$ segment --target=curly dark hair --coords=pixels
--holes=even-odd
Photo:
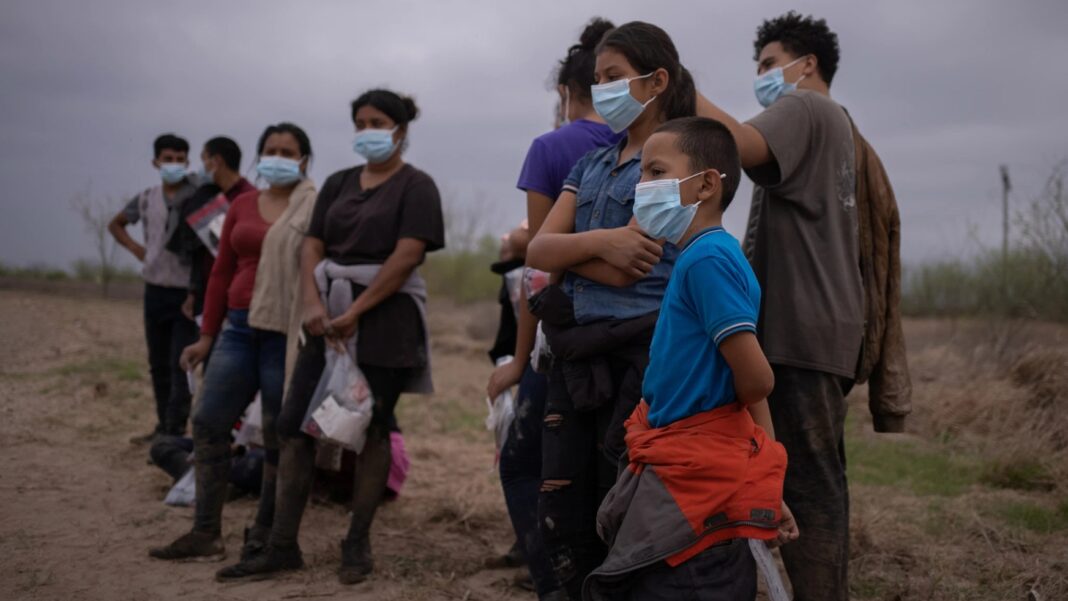
[[[796,57],[812,54],[817,58],[820,75],[829,86],[836,72],[840,56],[840,50],[837,35],[829,29],[824,19],[814,19],[811,15],[803,17],[794,11],[790,11],[774,19],[766,20],[758,27],[754,44],[754,60],[759,60],[759,56],[764,47],[773,42],[780,42],[785,50]]]
[[[557,85],[563,85],[569,88],[571,94],[585,100],[589,100],[591,96],[590,87],[596,83],[594,79],[595,61],[595,48],[607,32],[614,28],[613,22],[595,16],[586,26],[580,37],[579,43],[573,45],[568,49],[567,56],[559,62],[556,74]]]

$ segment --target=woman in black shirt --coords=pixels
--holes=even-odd
[[[277,425],[281,443],[276,514],[268,545],[262,553],[218,572],[218,580],[233,580],[303,567],[297,536],[301,517],[313,482],[315,441],[299,429],[325,365],[325,345],[348,346],[356,333],[355,355],[374,396],[374,409],[364,449],[358,457],[350,527],[346,538],[341,541],[342,563],[338,578],[347,585],[365,580],[374,568],[368,535],[375,511],[384,493],[391,460],[389,424],[401,392],[430,392],[427,334],[422,304],[426,296],[410,292],[423,286],[416,270],[427,253],[444,247],[444,230],[439,193],[430,176],[403,161],[409,124],[419,112],[412,100],[387,90],[371,90],[352,102],[352,117],[357,133],[353,149],[367,159],[366,164],[340,171],[327,178],[317,200],[302,251],[302,290],[306,343],[301,349]],[[353,301],[347,310],[331,315],[321,299],[314,272],[322,262],[338,272],[358,271],[363,277],[349,277]]]

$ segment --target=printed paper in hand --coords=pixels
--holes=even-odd
[[[218,249],[225,217],[229,207],[229,202],[224,194],[219,194],[212,200],[186,218],[188,224],[214,256],[218,256]]]

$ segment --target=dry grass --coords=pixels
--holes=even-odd
[[[851,583],[854,598],[879,600],[1068,599],[1068,490],[1063,481],[1068,472],[1068,449],[1064,448],[1068,425],[1068,327],[1017,321],[916,320],[906,323],[915,407],[907,435],[886,437],[871,434],[863,388],[855,394],[847,444],[853,500]]]

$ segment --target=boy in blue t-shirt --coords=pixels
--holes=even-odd
[[[680,249],[660,310],[643,384],[644,403],[627,424],[630,468],[617,484],[617,490],[627,490],[628,481],[650,469],[658,474],[653,487],[663,487],[675,503],[658,502],[655,494],[644,499],[641,486],[633,496],[620,494],[602,507],[599,522],[621,524],[613,534],[615,557],[628,558],[628,545],[665,559],[652,566],[638,567],[630,588],[631,598],[659,598],[652,591],[702,590],[718,599],[752,599],[756,593],[756,573],[746,538],[760,538],[778,545],[798,538],[798,529],[781,496],[786,451],[772,441],[769,452],[758,455],[757,440],[773,441],[774,432],[767,401],[775,379],[755,335],[761,300],[760,286],[736,239],[722,229],[722,214],[731,201],[740,180],[740,161],[733,137],[723,124],[706,118],[694,117],[672,120],[660,126],[644,145],[634,208],[636,223],[650,237],[676,244]],[[677,528],[661,527],[653,540],[644,528],[628,528],[628,522],[675,524]],[[690,532],[695,517],[712,516],[704,531]],[[756,529],[748,516],[779,514]],[[768,511],[772,501],[779,511]],[[679,521],[678,511],[688,519]]]

